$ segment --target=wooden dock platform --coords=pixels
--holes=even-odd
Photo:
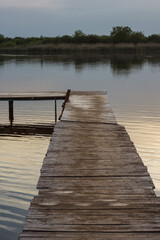
[[[152,180],[147,170],[139,156],[134,145],[124,127],[118,124],[108,102],[106,93],[102,92],[71,92],[69,100],[66,104],[61,121],[57,122],[50,142],[48,150],[41,169],[41,175],[39,179],[37,187],[39,190],[38,195],[34,197],[30,205],[23,231],[20,235],[19,240],[61,240],[65,239],[72,240],[141,240],[156,240],[160,239],[160,198],[156,197]]]
[[[10,133],[8,134],[16,133],[16,132],[20,134],[27,133],[27,131],[31,133],[32,134],[37,133],[38,131],[41,133],[46,133],[50,132],[50,126],[44,126],[42,129],[42,125],[32,126],[31,124],[29,125],[24,125],[22,122],[22,125],[14,125],[14,129],[13,130],[14,114],[14,109],[13,104],[14,106],[14,101],[37,101],[54,100],[55,104],[54,105],[55,118],[55,122],[57,122],[57,100],[66,100],[64,101],[64,105],[65,107],[65,103],[69,96],[70,92],[70,90],[66,91],[68,92],[54,92],[50,91],[46,92],[33,92],[27,93],[29,92],[17,93],[0,93],[0,101],[8,101],[9,111],[9,116],[10,128],[6,125],[0,125],[0,132],[3,133]],[[65,109],[62,109],[62,113],[63,111]],[[53,125],[52,128],[53,130]]]

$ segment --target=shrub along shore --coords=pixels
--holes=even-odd
[[[45,55],[72,54],[102,54],[123,53],[135,53],[140,54],[160,53],[160,44],[156,44],[152,43],[148,44],[148,43],[133,45],[135,44],[100,44],[96,43],[98,44],[91,44],[93,45],[87,44],[46,44],[27,46],[4,47],[0,47],[0,54],[22,54],[41,55]]]
[[[54,37],[43,37],[45,36],[38,37],[34,37],[24,38],[20,37],[10,38],[4,36],[0,33],[0,53],[3,54],[7,53],[16,54],[47,54],[80,53],[99,53],[120,52],[139,53],[143,52],[147,53],[152,52],[160,52],[160,34],[153,34],[147,37],[141,32],[136,32],[132,31],[130,27],[124,27],[118,26],[113,28],[109,35],[103,35],[101,36],[93,34],[84,34],[81,30],[77,30],[72,36],[67,35]]]

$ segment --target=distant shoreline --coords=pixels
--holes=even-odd
[[[109,53],[115,53],[113,52],[120,53],[160,53],[160,43],[136,43],[138,44],[130,43],[119,43],[115,44],[111,43],[107,43],[85,44],[86,43],[81,44],[77,44],[69,43],[71,44],[62,43],[60,44],[40,44],[32,45],[26,46],[28,45],[23,45],[11,47],[0,47],[0,54],[31,54],[35,55],[52,54],[73,54],[96,53],[102,54]]]
[[[68,35],[59,36],[53,37],[47,37],[43,36],[39,37],[29,37],[25,38],[21,37],[10,38],[0,34],[0,53],[7,54],[5,53],[16,54],[32,54],[39,55],[48,54],[46,55],[55,54],[82,54],[87,53],[92,54],[103,54],[115,52],[130,53],[150,53],[160,51],[160,34],[153,34],[149,36],[145,36],[142,32],[138,32],[132,31],[131,27],[125,26],[117,26],[112,28],[110,35],[106,35],[86,34],[80,30],[76,30],[72,36]]]

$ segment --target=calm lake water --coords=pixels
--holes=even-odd
[[[160,91],[160,57],[156,56],[130,55],[113,55],[111,56],[58,56],[54,57],[50,56],[0,56],[0,92],[51,91],[65,91],[69,88],[73,90],[107,90],[110,102],[118,122],[125,126],[141,157],[148,168],[156,187],[156,193],[160,196]],[[37,192],[36,187],[42,162],[48,146],[50,135],[22,136],[15,135],[11,136],[0,134],[0,179],[1,183],[0,190],[0,239],[5,240],[16,240],[19,233],[22,229],[29,204],[32,198]],[[54,104],[51,100],[43,102],[16,102],[14,106],[15,108],[15,123],[54,123]],[[0,124],[8,123],[8,103],[4,102],[0,102]]]

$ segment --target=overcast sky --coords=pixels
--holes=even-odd
[[[105,34],[109,35],[113,26],[128,26],[135,31],[141,31],[146,35],[154,33],[160,33],[160,0],[0,0],[0,33],[10,37],[20,36],[24,37],[37,36],[55,36],[68,34],[73,35],[74,31],[79,29],[87,34],[91,33],[100,35]]]

